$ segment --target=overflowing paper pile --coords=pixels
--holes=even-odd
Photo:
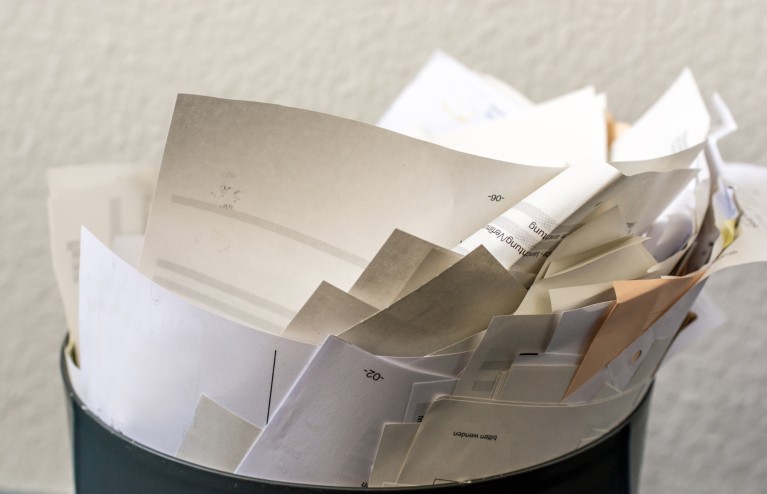
[[[723,164],[715,142],[736,127],[721,99],[713,96],[714,123],[687,69],[640,119],[629,127],[606,119],[606,97],[589,87],[537,105],[494,78],[474,72],[437,52],[388,110],[377,127],[314,112],[259,103],[186,95],[178,97],[144,233],[153,172],[133,167],[77,167],[52,170],[50,178],[54,262],[70,324],[69,374],[81,399],[107,425],[156,450],[220,470],[266,479],[335,486],[393,486],[476,479],[542,463],[590,443],[625,418],[641,399],[688,317],[706,278],[726,267],[767,259],[764,190],[767,172],[756,166]],[[705,313],[682,331],[686,335],[717,323],[716,313],[703,303],[692,312]]]

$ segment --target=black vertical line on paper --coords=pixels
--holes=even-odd
[[[275,349],[274,353],[273,364],[271,379],[269,395],[268,406],[267,411],[266,424],[268,424],[270,415],[270,411],[271,405],[275,371],[276,365],[277,350]]]

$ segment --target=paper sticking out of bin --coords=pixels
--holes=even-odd
[[[723,163],[716,140],[735,128],[725,104],[715,96],[713,124],[690,70],[686,70],[641,118],[627,129],[606,118],[606,96],[588,87],[537,105],[494,78],[471,70],[437,52],[389,109],[378,127],[309,111],[268,104],[190,95],[178,96],[156,185],[138,168],[60,168],[50,173],[53,262],[68,307],[76,293],[80,311],[70,317],[69,379],[79,400],[108,428],[152,450],[224,472],[265,480],[334,487],[387,487],[459,483],[533,467],[587,447],[633,413],[671,345],[713,324],[716,318],[701,318],[678,340],[696,310],[696,299],[707,277],[729,266],[766,261],[765,168]],[[123,234],[142,234],[143,239],[126,243]],[[155,191],[149,210],[147,191]]]

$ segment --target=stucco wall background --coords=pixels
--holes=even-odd
[[[633,121],[688,64],[706,95],[718,90],[729,104],[741,129],[721,145],[726,160],[767,164],[767,4],[759,1],[533,1],[358,0],[166,1],[0,0],[0,351],[0,491],[65,493],[72,491],[64,399],[56,361],[65,323],[51,268],[47,233],[45,169],[73,163],[120,162],[159,164],[177,92],[280,103],[374,122],[435,48],[441,48],[476,69],[497,75],[537,102],[591,83],[608,93],[610,106],[619,119]],[[767,481],[767,334],[764,330],[767,267],[757,266],[730,271],[712,280],[706,289],[730,318],[728,325],[694,344],[662,370],[655,388],[642,480],[642,493],[691,492],[762,492]]]

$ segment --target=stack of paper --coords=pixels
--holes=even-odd
[[[54,260],[66,300],[79,293],[79,311],[70,311],[70,378],[83,401],[109,426],[158,451],[216,469],[264,479],[333,486],[389,486],[460,482],[512,471],[545,462],[592,442],[625,418],[641,400],[661,362],[694,334],[717,324],[716,310],[696,299],[707,277],[728,266],[767,260],[767,221],[763,196],[767,173],[762,168],[724,164],[715,142],[735,127],[725,105],[715,96],[713,124],[691,73],[687,69],[640,119],[627,129],[605,119],[606,97],[589,87],[537,105],[496,79],[473,71],[437,52],[393,104],[378,127],[312,112],[261,103],[179,95],[148,219],[143,208],[147,182],[129,168],[61,168],[51,173],[51,218]],[[141,234],[147,221],[141,256],[117,255],[118,234]],[[79,291],[73,281],[72,261],[79,263]]]

